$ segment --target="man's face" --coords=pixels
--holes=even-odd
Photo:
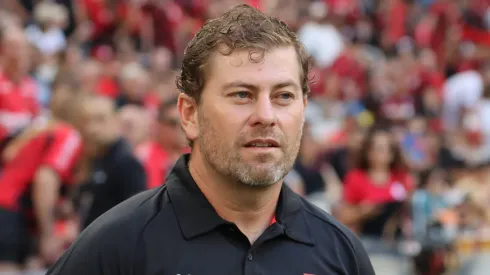
[[[145,141],[149,134],[149,124],[150,118],[147,112],[144,108],[138,106],[132,105],[127,105],[122,107],[118,113],[119,125],[119,129],[121,134],[132,146],[136,146],[142,142]]]
[[[162,144],[168,145],[172,148],[179,149],[187,147],[187,140],[184,134],[180,125],[180,118],[177,106],[168,109],[166,113],[163,118],[159,122],[159,142]]]
[[[208,163],[219,173],[235,181],[251,186],[269,186],[281,180],[290,171],[297,156],[301,140],[306,102],[301,89],[300,68],[295,50],[291,47],[281,47],[267,52],[262,62],[250,62],[249,50],[236,51],[228,56],[217,54],[209,65],[206,83],[197,112],[197,139],[194,145]],[[252,58],[258,57],[252,54]]]
[[[6,66],[12,70],[18,71],[22,73],[27,73],[29,66],[29,56],[31,52],[29,45],[23,33],[19,30],[13,27],[8,29],[9,32],[6,32],[5,35],[0,44],[0,54],[1,54]]]
[[[103,98],[93,98],[82,103],[82,108],[80,122],[80,130],[88,146],[91,146],[96,148],[100,148],[112,142],[116,134],[118,125],[113,104],[109,99]]]
[[[51,96],[50,107],[51,111],[56,114],[61,114],[66,108],[72,95],[70,89],[70,87],[66,85],[61,85],[52,90]]]

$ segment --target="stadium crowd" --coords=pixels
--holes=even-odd
[[[311,90],[303,139],[294,169],[285,179],[290,187],[336,217],[360,236],[372,258],[377,274],[485,274],[490,255],[490,0],[106,0],[1,0],[0,5],[0,134],[1,156],[0,191],[0,236],[11,236],[7,255],[0,255],[0,272],[20,268],[27,271],[44,269],[55,261],[85,227],[108,209],[138,192],[164,184],[165,177],[178,157],[189,149],[181,129],[176,103],[179,92],[175,84],[175,77],[187,43],[204,21],[217,16],[236,4],[245,2],[281,19],[294,29],[312,57]]]

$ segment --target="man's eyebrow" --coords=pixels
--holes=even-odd
[[[235,81],[227,83],[223,87],[224,89],[235,88],[245,88],[251,90],[259,90],[259,88],[255,85],[241,81]],[[301,89],[298,84],[293,81],[289,80],[275,84],[273,88],[276,89],[280,89],[288,87],[292,87],[295,89]]]
[[[289,80],[287,81],[286,81],[279,83],[275,85],[274,84],[274,89],[279,89],[289,87],[291,87],[295,89],[301,89],[298,84],[293,81]]]
[[[234,81],[227,83],[224,86],[223,84],[223,89],[238,88],[245,88],[251,90],[258,90],[258,87],[255,85],[241,81]]]

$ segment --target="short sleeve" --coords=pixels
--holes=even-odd
[[[343,192],[344,200],[348,203],[353,204],[357,204],[361,202],[362,200],[362,195],[361,191],[362,191],[359,187],[361,183],[361,178],[359,177],[359,173],[355,171],[351,172],[349,172],[346,176],[344,184],[344,188]]]
[[[81,149],[82,145],[81,138],[78,133],[74,130],[68,130],[61,133],[55,133],[52,137],[53,139],[43,160],[43,165],[48,166],[56,171],[61,178],[66,181],[69,181],[71,172],[78,160],[81,154]]]

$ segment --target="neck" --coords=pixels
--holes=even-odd
[[[265,230],[269,226],[276,209],[282,184],[277,183],[269,187],[253,187],[245,185],[241,183],[234,182],[220,174],[207,163],[196,147],[192,155],[189,165],[190,172],[197,185],[219,215],[227,221],[235,223],[240,230],[244,233],[252,244]]]
[[[102,157],[106,155],[113,144],[116,143],[120,136],[117,135],[108,140],[103,144],[100,144],[97,149],[97,155],[98,157]]]
[[[19,83],[22,78],[22,73],[21,73],[17,70],[7,68],[10,66],[6,65],[3,70],[3,73],[7,76],[8,80],[9,80],[14,83]]]

